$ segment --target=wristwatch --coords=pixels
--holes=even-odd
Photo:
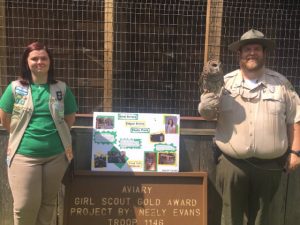
[[[300,156],[300,150],[288,150],[288,153],[294,154],[298,156],[299,158]]]

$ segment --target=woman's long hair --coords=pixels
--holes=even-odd
[[[31,52],[35,50],[45,50],[47,53],[50,60],[50,62],[48,74],[48,78],[47,83],[49,83],[50,84],[58,82],[54,79],[54,69],[53,64],[54,64],[52,55],[47,46],[40,42],[33,42],[27,46],[24,51],[22,56],[21,63],[21,72],[20,79],[22,84],[28,84],[32,83],[32,75],[28,65],[28,57],[30,53]]]

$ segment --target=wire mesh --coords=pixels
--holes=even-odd
[[[115,39],[117,43],[116,49],[121,51],[121,54],[114,54],[115,58],[114,68],[117,68],[115,75],[114,108],[118,111],[161,112],[171,113],[175,112],[187,115],[193,106],[194,109],[198,100],[197,81],[201,63],[203,62],[205,26],[205,17],[206,3],[202,1],[172,1],[160,1],[126,2],[122,1],[116,4],[116,19],[115,24],[118,24],[115,30]],[[124,38],[127,40],[123,43]]]
[[[2,92],[9,82],[17,78],[19,71],[20,58],[24,47],[32,41],[41,40],[52,50],[54,57],[56,78],[67,82],[76,96],[81,114],[97,111],[165,113],[177,113],[183,116],[198,116],[197,107],[199,100],[198,79],[205,60],[210,57],[218,56],[224,64],[224,71],[229,72],[238,67],[236,56],[226,48],[232,42],[238,40],[243,33],[251,28],[256,28],[275,40],[277,47],[275,51],[270,53],[267,66],[285,75],[294,85],[300,91],[300,80],[298,76],[300,69],[299,52],[300,26],[299,0],[245,0],[241,1],[231,0],[103,0],[0,0],[0,88]]]

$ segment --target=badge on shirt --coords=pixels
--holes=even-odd
[[[57,91],[56,94],[58,102],[59,101],[63,100],[62,99],[62,91]]]
[[[17,86],[15,90],[16,94],[23,96],[24,96],[28,95],[28,88],[27,87]]]

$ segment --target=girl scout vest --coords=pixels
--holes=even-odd
[[[12,82],[12,90],[15,100],[15,101],[11,118],[10,131],[10,135],[8,143],[7,156],[7,162],[8,166],[10,166],[18,147],[27,126],[31,118],[33,111],[33,104],[31,92],[31,88],[27,85],[21,84],[19,80],[17,80]],[[50,84],[50,89],[49,108],[56,127],[59,135],[62,141],[65,151],[67,159],[71,161],[73,157],[72,146],[72,139],[69,128],[64,119],[64,98],[66,90],[66,83],[59,81],[54,84]]]

